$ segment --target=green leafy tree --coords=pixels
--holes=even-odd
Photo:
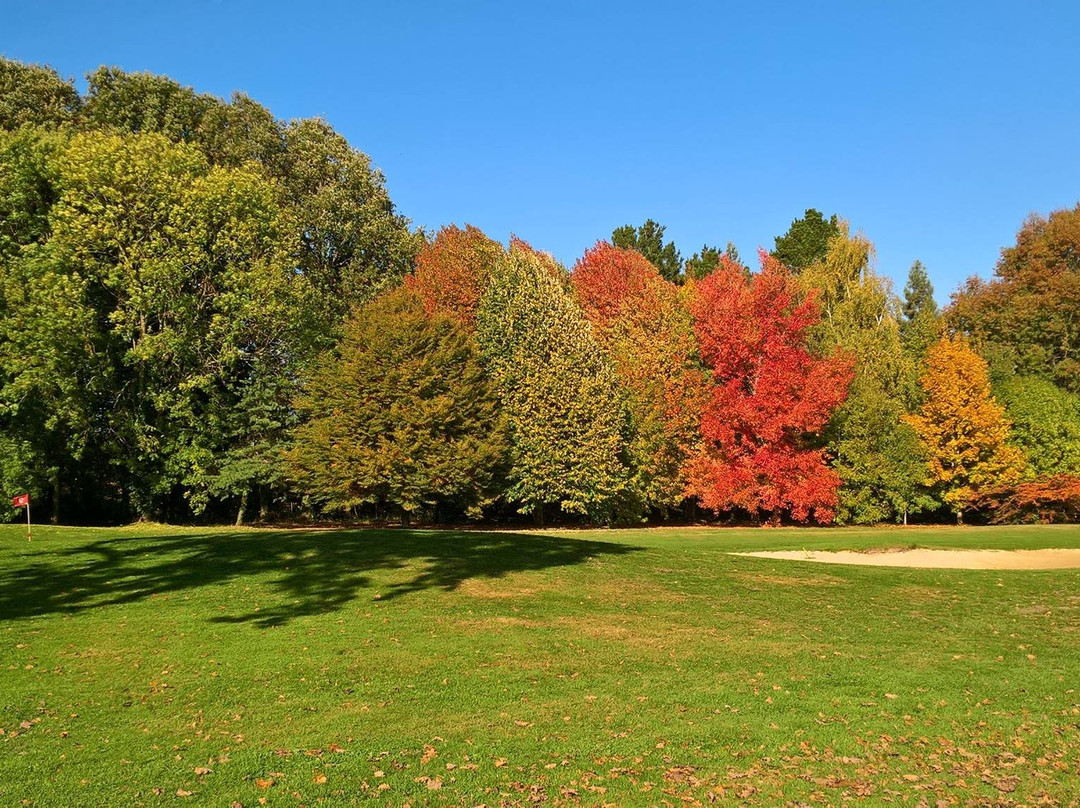
[[[288,458],[292,476],[310,499],[329,511],[345,511],[362,505],[395,510],[406,520],[423,509],[436,507],[477,514],[496,497],[508,450],[507,430],[494,393],[466,328],[444,313],[428,316],[419,297],[400,288],[363,305],[345,324],[341,345],[323,355],[307,375],[305,390],[297,403],[305,421],[297,427]]]
[[[622,405],[614,370],[596,341],[589,324],[570,292],[566,272],[550,259],[515,240],[508,254],[499,257],[477,314],[477,338],[511,428],[513,455],[507,498],[542,523],[547,505],[599,521],[611,520],[627,497],[628,472],[623,462],[627,417]]]
[[[29,65],[0,57],[0,130],[15,130],[25,125],[52,127],[73,123],[80,111],[81,101],[78,91],[70,81],[65,80],[49,66]]]
[[[644,256],[659,272],[664,279],[676,283],[680,282],[682,275],[682,258],[674,243],[664,243],[665,227],[651,219],[647,219],[640,227],[626,225],[616,228],[612,234],[612,244],[618,248],[635,250]]]
[[[786,233],[775,238],[775,247],[771,254],[784,264],[797,272],[825,258],[828,251],[830,239],[840,233],[840,222],[835,214],[826,220],[821,212],[812,208],[806,210],[802,218],[794,220]]]
[[[886,280],[872,269],[873,246],[863,235],[850,235],[847,223],[838,222],[838,232],[829,241],[825,257],[801,270],[800,280],[822,307],[822,317],[812,334],[812,343],[822,353],[840,348],[856,357],[856,372],[846,400],[833,415],[825,433],[835,469],[842,481],[836,518],[841,522],[862,524],[906,520],[908,514],[936,505],[924,488],[925,466],[914,429],[901,420],[917,397],[915,365],[902,349],[899,303]]]
[[[1033,376],[1011,376],[993,383],[995,397],[1003,405],[1012,424],[1011,438],[1013,443],[1024,450],[1032,471],[1038,475],[1047,477],[1059,474],[1080,474],[1080,396],[1067,392],[1044,378]]]
[[[901,337],[906,351],[917,361],[921,361],[930,345],[940,337],[942,322],[941,314],[934,299],[934,290],[924,266],[920,261],[915,261],[910,269],[903,293],[901,328]]]

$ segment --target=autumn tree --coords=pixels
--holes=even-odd
[[[414,272],[406,278],[407,285],[422,299],[425,310],[430,314],[441,312],[453,317],[469,329],[474,328],[477,308],[490,280],[492,269],[504,251],[501,245],[486,236],[476,227],[468,225],[463,229],[451,225],[442,228],[431,242],[420,251]]]
[[[571,275],[576,298],[613,364],[626,397],[631,419],[631,437],[628,447],[632,474],[631,487],[645,508],[666,511],[682,503],[686,486],[682,471],[697,438],[697,425],[705,379],[696,362],[696,350],[690,316],[677,286],[666,280],[641,254],[600,242],[578,261]]]
[[[288,455],[291,474],[310,500],[329,511],[348,511],[354,507],[371,506],[385,513],[388,509],[407,520],[424,509],[439,508],[445,513],[467,512],[476,517],[496,496],[508,448],[506,426],[498,411],[498,401],[476,353],[473,340],[461,325],[443,312],[428,316],[418,296],[399,288],[359,308],[345,324],[341,345],[323,355],[307,373],[304,391],[297,402],[304,421],[294,432],[294,444]]]
[[[803,217],[793,221],[787,231],[782,235],[775,238],[775,245],[772,256],[783,264],[796,272],[824,258],[828,250],[829,240],[840,232],[840,223],[835,213],[827,220],[820,211],[812,208],[806,210]]]
[[[498,260],[477,314],[477,339],[510,425],[513,450],[507,498],[542,522],[547,507],[601,521],[611,520],[627,497],[627,471],[624,464],[626,417],[614,371],[572,295],[566,273],[549,258],[514,239],[508,253]]]
[[[635,250],[643,255],[659,272],[664,279],[678,284],[682,271],[682,261],[680,253],[672,242],[664,243],[666,227],[648,218],[640,227],[626,225],[616,228],[612,234],[612,244],[622,249]]]
[[[1018,233],[1015,245],[1003,249],[992,280],[988,282],[973,278],[954,296],[945,316],[951,328],[967,336],[990,363],[994,374],[1039,375],[1072,392],[1080,392],[1080,244],[1080,204],[1071,209],[1058,210],[1045,217],[1034,215],[1026,220]]]
[[[925,372],[920,380],[925,400],[918,413],[904,418],[915,428],[924,446],[927,458],[928,484],[937,488],[956,514],[958,523],[984,490],[1017,482],[1025,470],[1023,453],[1008,443],[1010,424],[1004,409],[993,398],[986,363],[963,338],[946,336],[930,347],[927,353]]]
[[[737,508],[766,515],[775,523],[784,511],[797,521],[831,522],[838,502],[839,476],[828,467],[826,454],[815,444],[834,409],[844,400],[851,377],[851,362],[846,356],[818,356],[807,346],[808,332],[819,320],[820,310],[813,298],[802,294],[796,279],[781,262],[761,251],[761,271],[748,278],[739,267],[727,262],[695,286],[690,306],[701,356],[712,371],[710,392],[701,416],[702,450],[687,464],[688,493],[697,497],[703,506],[716,511]]]
[[[840,222],[823,258],[804,268],[798,277],[804,289],[815,298],[822,310],[821,320],[809,330],[811,346],[821,354],[840,349],[855,358],[855,372],[847,399],[833,414],[825,431],[828,448],[834,459],[833,467],[842,480],[837,517],[839,522],[864,524],[905,520],[908,514],[936,505],[921,487],[925,473],[914,430],[900,419],[916,401],[916,371],[911,358],[903,351],[899,305],[887,279],[874,272],[872,243],[862,235],[850,233],[847,223]]]

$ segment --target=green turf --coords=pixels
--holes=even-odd
[[[847,567],[731,556],[727,550],[857,548],[883,546],[1080,547],[1080,529],[1071,527],[839,530],[667,530],[551,532],[274,531],[175,528],[39,529],[31,545],[16,524],[0,530],[0,805],[427,805],[782,803],[1012,804],[1080,801],[1080,571],[997,572]]]

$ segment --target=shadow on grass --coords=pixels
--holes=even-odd
[[[280,626],[297,617],[328,613],[344,607],[370,585],[369,573],[420,564],[421,570],[408,580],[379,588],[382,601],[433,588],[452,591],[468,578],[497,578],[510,573],[578,564],[596,556],[625,554],[638,548],[620,544],[523,533],[429,532],[404,530],[337,531],[221,532],[111,538],[53,551],[39,550],[20,566],[16,562],[0,570],[0,620],[79,612],[104,606],[138,602],[153,597],[268,574],[276,576],[263,585],[278,593],[280,602],[260,607],[257,612],[213,617],[212,622],[249,623],[262,627]]]

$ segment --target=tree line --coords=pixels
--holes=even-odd
[[[29,490],[44,517],[73,522],[346,518],[453,520],[464,518],[572,518],[601,523],[710,516],[739,520],[870,524],[919,518],[1072,519],[1080,496],[1080,365],[1075,355],[1080,282],[1080,208],[1026,221],[989,281],[972,280],[939,312],[925,268],[916,261],[900,296],[875,269],[873,245],[839,218],[808,209],[750,268],[732,245],[703,247],[685,260],[656,221],[620,227],[568,268],[517,237],[503,245],[471,225],[421,233],[396,210],[372,162],[321,120],[281,121],[243,94],[226,101],[194,92],[165,77],[103,68],[89,74],[85,94],[48,68],[0,59],[0,486],[10,494]]]

